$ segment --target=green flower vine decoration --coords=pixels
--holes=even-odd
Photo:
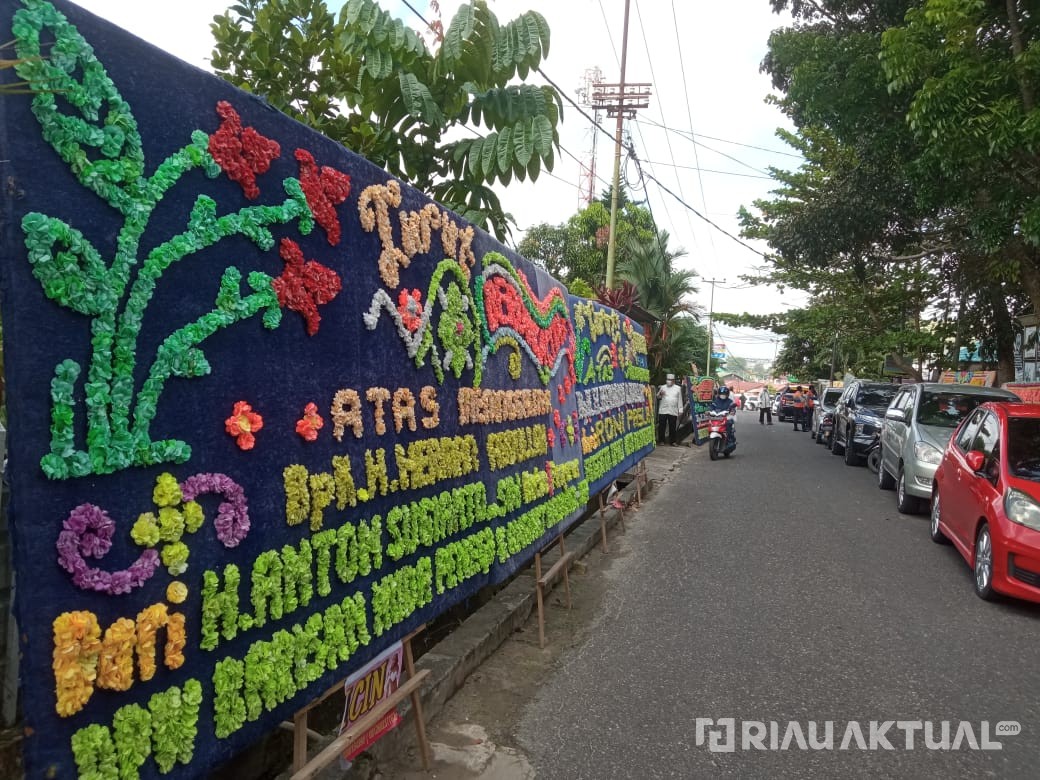
[[[265,159],[250,158],[246,170],[219,162],[211,152],[214,138],[197,129],[188,144],[165,159],[151,175],[147,175],[141,138],[134,115],[88,44],[68,20],[45,0],[24,0],[12,23],[19,60],[15,70],[34,90],[32,109],[46,139],[82,184],[125,217],[110,261],[80,231],[56,217],[36,212],[26,214],[21,223],[32,272],[51,301],[91,318],[92,353],[84,384],[86,427],[85,448],[75,443],[76,387],[84,368],[72,358],[57,364],[51,384],[51,451],[40,460],[44,474],[53,479],[110,473],[129,467],[188,461],[192,448],[178,439],[152,440],[150,429],[165,382],[172,377],[191,378],[209,374],[212,368],[198,345],[219,330],[258,315],[269,330],[280,325],[281,311],[276,281],[263,272],[251,272],[245,280],[250,292],[242,294],[243,273],[236,267],[224,270],[212,311],[170,334],[158,348],[140,391],[134,390],[138,340],[146,310],[166,269],[229,237],[243,236],[265,251],[275,247],[270,226],[296,222],[301,235],[310,233],[315,221],[300,179],[284,179],[285,200],[274,206],[248,206],[220,216],[215,200],[204,195],[197,196],[185,229],[139,257],[149,220],[168,192],[187,172],[198,169],[212,179],[223,170],[251,196],[256,177],[279,152],[277,144],[252,131]],[[224,136],[234,129],[225,112]]]

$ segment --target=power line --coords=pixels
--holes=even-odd
[[[603,5],[602,0],[599,0],[599,5],[609,41],[614,54],[616,62],[620,68],[620,59],[612,37],[611,31]]]
[[[718,137],[682,130],[654,122],[652,119],[641,120],[670,132],[680,135],[689,139],[704,138],[711,140],[766,152],[773,154],[792,157],[799,159],[803,159],[802,155],[794,153],[777,150]]]
[[[654,175],[644,173],[633,148],[630,144],[625,148],[634,159],[641,176],[648,178],[683,205],[687,209],[720,232],[761,257],[768,259],[768,256],[727,231],[685,201],[685,199],[677,195]],[[603,127],[596,119],[591,116],[539,66],[534,70],[565,100],[597,130],[613,141],[616,137]],[[429,29],[434,29],[426,19],[414,9],[410,9],[424,22]]]
[[[640,3],[635,0],[635,5],[645,49],[647,54],[649,67],[651,75],[651,79],[654,84],[658,83],[656,78],[645,26],[642,19]],[[666,141],[669,153],[674,167],[676,162],[674,151],[671,144],[670,136],[666,135]],[[676,166],[673,170],[680,194],[684,194],[681,181]],[[658,98],[658,107],[663,123],[664,117],[663,102]],[[694,235],[694,230],[687,211],[686,216],[690,233]],[[646,145],[644,140],[644,148],[650,149]],[[639,131],[642,140],[641,127]],[[670,213],[669,220],[671,220]]]
[[[683,56],[683,49],[679,36],[679,27],[675,10],[674,0],[672,0],[671,6],[680,64],[680,70],[684,87],[684,95],[686,99],[686,105],[691,134],[693,130],[693,124],[691,106],[691,98],[687,81]],[[708,210],[701,172],[701,168],[696,146],[694,146],[694,160],[696,168],[699,189],[702,201],[702,207],[706,213]],[[709,232],[709,241],[713,254],[717,258],[716,249],[711,235]],[[662,110],[662,124],[666,121]],[[683,192],[680,187],[680,195]],[[674,153],[672,156],[674,164]],[[672,149],[669,142],[669,149]],[[675,175],[678,181],[678,174]],[[687,218],[689,223],[689,214]]]
[[[645,161],[647,164],[660,165],[668,167],[673,167],[681,169],[696,170],[703,173],[707,173],[752,178],[766,180],[773,180],[773,177],[760,174],[748,174],[730,171],[700,168],[696,166],[690,166],[654,161]]]

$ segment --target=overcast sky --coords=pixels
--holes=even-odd
[[[738,235],[737,208],[769,194],[768,166],[795,168],[799,159],[774,136],[777,126],[786,126],[785,118],[765,100],[770,92],[769,78],[759,72],[770,32],[788,21],[771,13],[768,0],[631,0],[626,81],[652,83],[651,103],[629,127],[632,142],[648,172],[703,216],[734,236]],[[715,229],[654,182],[640,182],[634,165],[624,167],[635,199],[647,199],[658,225],[671,234],[671,245],[685,248],[689,254],[679,262],[706,279],[726,279],[715,287],[714,311],[768,313],[805,300],[798,293],[740,286],[738,278],[763,262],[761,257]],[[526,10],[536,10],[546,18],[552,31],[550,54],[542,70],[574,98],[588,70],[598,66],[606,83],[619,82],[624,0],[490,0],[492,9],[503,23]],[[79,0],[79,4],[189,62],[206,68],[213,44],[208,22],[228,7],[231,0],[137,0]],[[536,184],[515,183],[501,193],[504,207],[515,216],[520,232],[539,222],[562,223],[580,207],[581,163],[592,159],[593,135],[591,123],[568,104],[560,134],[562,148],[551,176],[542,175]],[[717,337],[732,355],[772,359],[775,346],[769,334],[720,328]],[[614,148],[611,139],[601,133],[597,142],[595,194],[610,186]],[[424,25],[400,0],[379,0],[386,9],[419,30]],[[441,0],[442,17],[446,26],[461,0]],[[701,280],[697,300],[707,311],[712,287]],[[417,12],[432,20],[428,0],[410,0]],[[613,135],[615,123],[603,116],[599,122]]]

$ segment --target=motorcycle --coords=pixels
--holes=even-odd
[[[735,434],[731,439],[728,435],[727,424],[730,413],[723,411],[709,411],[709,458],[714,461],[721,457],[728,457],[736,447]]]

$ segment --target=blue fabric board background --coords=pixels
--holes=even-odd
[[[62,480],[48,479],[39,468],[50,442],[50,383],[56,365],[70,357],[87,369],[91,352],[90,319],[47,298],[28,264],[20,222],[26,212],[39,211],[74,226],[110,261],[124,217],[79,182],[41,133],[27,96],[5,97],[0,106],[5,181],[2,232],[2,305],[10,448],[7,472],[12,494],[10,514],[17,575],[23,709],[32,735],[25,742],[27,776],[71,776],[76,772],[68,740],[73,732],[91,723],[109,725],[117,709],[195,677],[204,689],[193,761],[164,776],[193,777],[222,762],[269,731],[320,692],[418,626],[524,566],[548,538],[578,519],[576,511],[521,553],[438,597],[297,695],[225,739],[215,739],[209,699],[213,663],[227,657],[243,658],[249,646],[370,585],[396,568],[433,554],[427,547],[396,562],[385,557],[381,570],[312,600],[307,607],[206,651],[199,649],[201,573],[235,562],[242,570],[241,605],[248,612],[250,563],[260,552],[297,544],[312,534],[307,524],[287,526],[282,471],[289,464],[302,464],[312,472],[330,471],[333,455],[350,455],[359,486],[364,483],[363,451],[384,446],[392,476],[392,447],[435,436],[474,435],[485,472],[375,499],[343,512],[326,510],[325,529],[385,514],[391,507],[483,478],[491,502],[498,477],[543,466],[541,459],[493,474],[486,470],[487,434],[542,422],[553,428],[552,418],[483,425],[459,425],[456,391],[473,384],[473,371],[439,382],[428,362],[416,367],[390,318],[383,314],[373,331],[362,323],[374,291],[384,286],[377,267],[381,246],[378,234],[361,228],[356,200],[365,187],[391,180],[386,172],[211,75],[179,61],[67,2],[53,3],[80,31],[133,111],[143,140],[146,174],[189,141],[193,129],[211,134],[218,129],[217,101],[229,100],[246,126],[281,144],[281,155],[259,179],[260,199],[247,201],[240,186],[223,174],[211,180],[198,170],[185,173],[154,212],[137,257],[184,230],[194,199],[202,193],[214,198],[222,215],[250,205],[281,203],[283,179],[300,176],[292,151],[306,148],[317,162],[351,175],[351,196],[336,208],[344,238],[331,247],[321,226],[303,237],[293,224],[272,227],[276,238],[292,237],[311,258],[338,272],[344,287],[334,300],[320,307],[321,328],[309,337],[302,316],[287,309],[277,330],[264,329],[258,316],[215,333],[200,345],[213,369],[207,377],[168,380],[151,426],[152,438],[181,438],[192,446],[191,460]],[[190,549],[189,570],[178,579],[188,584],[186,664],[172,672],[160,664],[155,677],[124,692],[96,690],[82,711],[63,719],[54,710],[51,623],[64,610],[91,610],[104,628],[120,617],[133,618],[145,606],[163,601],[171,577],[162,566],[144,586],[128,594],[109,596],[80,590],[57,564],[55,541],[72,508],[88,502],[105,509],[117,523],[112,552],[91,564],[110,571],[125,568],[140,554],[128,531],[140,513],[155,510],[151,498],[156,477],[166,471],[180,480],[208,471],[227,474],[245,489],[252,526],[244,542],[230,551],[217,540],[212,521],[218,499],[203,498],[207,521],[195,535],[185,537]],[[137,346],[136,386],[140,387],[157,347],[171,332],[211,310],[222,272],[228,265],[278,276],[285,267],[276,248],[264,251],[240,236],[227,238],[169,267],[147,309]],[[396,433],[388,413],[388,433],[378,436],[367,404],[364,439],[332,437],[329,405],[336,390],[407,387],[417,396],[426,384],[437,388],[441,423],[435,430]],[[485,252],[501,252],[522,273],[539,299],[564,288],[558,282],[478,229],[473,244],[479,274]],[[507,373],[508,349],[487,356],[482,389],[545,388],[530,360],[523,357],[519,381]],[[253,451],[241,451],[223,426],[235,402],[247,400],[265,419]],[[400,289],[421,289],[424,304],[430,275],[444,253],[436,239],[429,255],[417,255],[401,273]],[[308,402],[316,403],[325,423],[317,442],[307,443],[294,430]],[[573,391],[561,406],[557,391],[566,374],[566,361],[546,387],[563,417],[577,410]],[[558,436],[550,458],[558,463],[581,458],[581,445]],[[77,444],[84,442],[83,374],[76,384]],[[403,183],[401,210],[417,210],[429,200]],[[7,30],[18,2],[0,0],[0,22]],[[608,479],[631,467],[649,449],[629,455]],[[141,768],[143,777],[159,776],[151,760]]]

